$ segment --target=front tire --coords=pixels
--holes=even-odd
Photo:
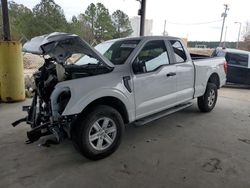
[[[124,132],[124,125],[123,120],[119,112],[115,109],[109,106],[101,105],[96,107],[96,108],[85,117],[80,117],[75,128],[75,131],[73,131],[72,139],[77,150],[83,155],[89,159],[93,160],[97,160],[102,159],[112,154],[117,149],[121,142],[122,136]]]
[[[199,97],[198,98],[197,103],[198,101],[198,106],[201,112],[210,112],[214,108],[217,101],[217,96],[218,94],[217,87],[216,85],[212,83],[208,83],[207,86],[206,90],[203,96]]]

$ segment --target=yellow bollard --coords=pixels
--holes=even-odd
[[[12,102],[21,101],[25,100],[25,88],[24,83],[23,64],[22,49],[22,45],[20,42],[12,41],[0,41],[0,92],[1,100],[4,102]]]

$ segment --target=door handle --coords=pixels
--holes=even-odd
[[[168,77],[171,77],[176,75],[176,73],[175,72],[171,72],[165,75]]]

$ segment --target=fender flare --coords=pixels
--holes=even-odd
[[[129,121],[133,120],[135,115],[133,103],[133,101],[130,101],[128,97],[123,93],[119,90],[114,88],[101,88],[96,90],[95,90],[82,97],[78,100],[74,97],[76,94],[75,92],[71,90],[71,97],[67,105],[62,114],[64,116],[75,115],[81,113],[88,105],[97,100],[104,97],[113,97],[117,99],[123,103],[127,111]]]

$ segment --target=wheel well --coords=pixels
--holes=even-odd
[[[220,86],[220,81],[219,77],[217,73],[213,73],[209,78],[208,81],[210,83],[214,83],[217,87],[219,90]]]
[[[94,109],[97,105],[105,105],[110,106],[117,110],[121,115],[123,119],[124,123],[129,123],[129,120],[127,111],[126,107],[122,101],[114,97],[103,97],[98,99],[97,99],[89,104],[85,108],[82,112],[84,114],[89,112]]]

